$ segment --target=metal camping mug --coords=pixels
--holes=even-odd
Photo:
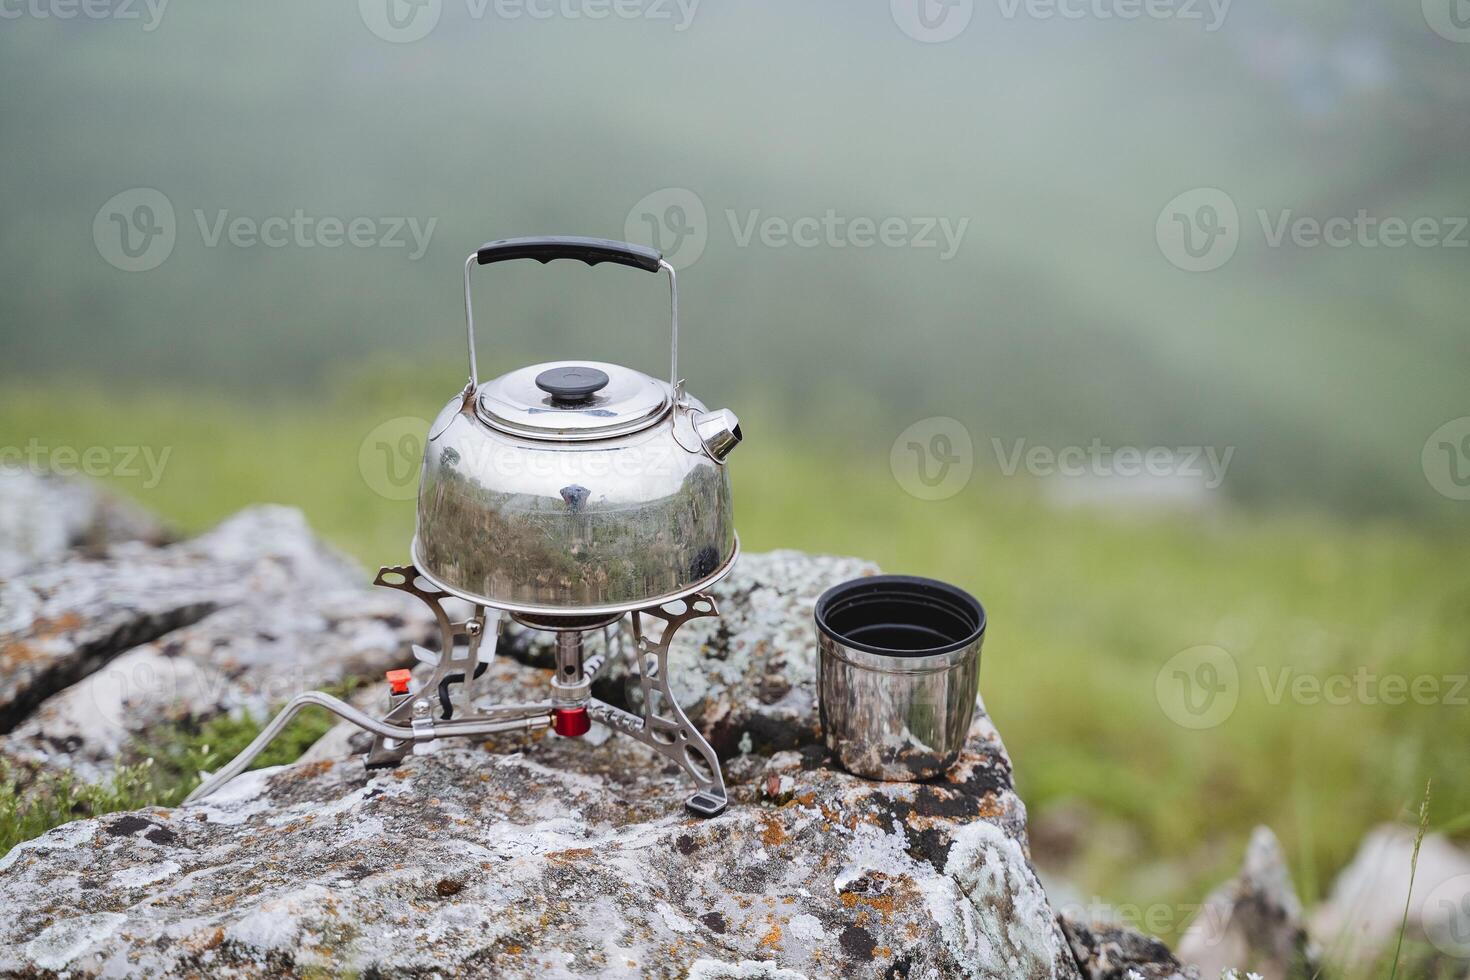
[[[819,635],[818,692],[820,718],[826,745],[843,768],[857,775],[880,780],[921,780],[941,775],[955,762],[967,736],[975,706],[986,615],[980,603],[964,590],[936,580],[908,576],[886,575],[851,580],[828,589],[815,604],[815,619]]]

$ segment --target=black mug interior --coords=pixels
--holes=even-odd
[[[891,575],[862,578],[839,584],[826,591],[816,603],[815,618],[819,629],[839,643],[865,652],[896,657],[925,657],[952,652],[971,644],[983,634],[987,620],[982,606],[971,594],[952,585],[927,578]]]

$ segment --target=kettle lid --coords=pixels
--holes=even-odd
[[[558,361],[527,366],[480,385],[476,401],[478,415],[489,425],[509,433],[533,438],[569,441],[595,439],[634,432],[654,424],[666,414],[672,401],[669,385],[639,372],[619,365],[593,361]]]

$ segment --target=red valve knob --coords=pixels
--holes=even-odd
[[[397,669],[386,672],[386,678],[390,685],[392,694],[409,694],[409,685],[412,674],[410,669]]]
[[[590,718],[585,707],[561,708],[553,709],[552,727],[557,734],[566,737],[579,737],[586,734],[590,729]]]

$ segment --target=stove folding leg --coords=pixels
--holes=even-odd
[[[674,635],[683,624],[693,619],[719,615],[713,597],[703,593],[631,613],[636,656],[643,701],[641,718],[593,698],[589,708],[596,720],[643,742],[684,769],[696,784],[698,791],[686,800],[686,808],[702,817],[715,817],[726,808],[728,800],[719,759],[712,748],[685,714],[672,693],[668,683],[667,656]],[[664,620],[664,627],[656,642],[644,633],[642,616]]]
[[[382,567],[373,584],[406,592],[420,599],[433,611],[441,633],[441,647],[432,675],[416,695],[393,695],[385,722],[420,729],[431,726],[435,720],[452,720],[454,713],[450,687],[460,683],[468,688],[486,671],[495,654],[501,621],[499,612],[476,604],[471,619],[458,623],[452,622],[443,610],[442,601],[452,597],[439,590],[426,590],[418,585],[419,572],[413,565]],[[412,748],[412,744],[377,736],[365,758],[367,769],[396,767]],[[490,640],[482,654],[482,642],[488,632]],[[466,645],[460,648],[455,641],[465,637]],[[415,648],[421,659],[430,655]]]

